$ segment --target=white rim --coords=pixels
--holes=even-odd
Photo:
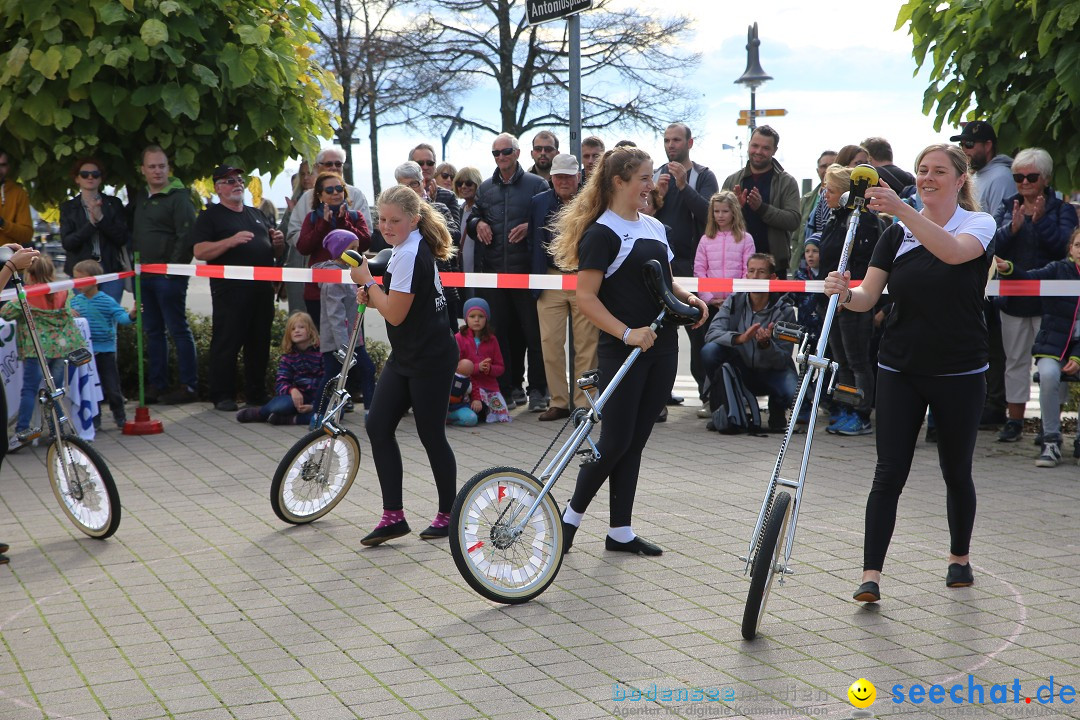
[[[292,514],[299,517],[306,517],[325,509],[343,490],[355,465],[353,454],[356,445],[341,438],[327,437],[310,444],[293,460],[288,469],[288,473],[282,482],[280,494],[283,506]],[[324,449],[332,443],[328,460],[329,466],[325,485],[318,480],[304,477],[305,464],[321,462]],[[319,478],[324,475],[320,471]]]
[[[61,446],[58,442],[53,463],[55,481],[62,501],[70,514],[77,523],[95,532],[105,530],[111,518],[111,509],[110,500],[100,472],[96,465],[82,449],[73,443],[66,442]],[[76,498],[71,492],[62,455],[66,450],[71,466],[81,485],[82,499]]]

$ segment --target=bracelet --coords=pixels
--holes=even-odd
[[[846,299],[839,303],[842,305],[846,305],[851,302],[853,296],[851,288],[847,288],[847,295]]]
[[[11,260],[9,260],[5,262],[5,267],[10,267],[12,273],[14,274],[18,272],[17,268],[14,265]]]
[[[627,340],[631,332],[631,327],[627,326],[622,334],[621,338],[623,343],[627,345]]]
[[[363,286],[365,290],[369,290],[372,286],[375,286],[379,284],[373,279],[363,284]]]

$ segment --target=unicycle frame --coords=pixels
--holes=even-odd
[[[351,396],[345,386],[347,381],[348,375],[355,362],[355,351],[362,333],[363,323],[366,306],[359,304],[357,320],[350,337],[348,344],[335,352],[342,365],[342,369],[335,378],[332,393],[326,403],[327,408],[320,418],[319,426],[328,434],[335,437],[345,432],[340,426],[341,416]]]
[[[745,563],[744,574],[749,573],[764,532],[773,500],[778,487],[794,489],[791,517],[783,540],[784,544],[782,566],[777,569],[780,585],[784,584],[785,575],[793,574],[790,563],[814,435],[818,409],[824,386],[823,379],[828,375],[829,381],[827,393],[831,395],[836,384],[838,363],[829,359],[826,354],[831,327],[838,309],[839,293],[830,297],[816,349],[808,354],[809,336],[805,337],[800,346],[796,361],[805,369],[781,445],[745,556],[738,556]],[[794,480],[781,477],[781,470],[794,433],[798,417],[812,383],[814,387],[812,404],[799,466],[798,478]],[[861,193],[854,198],[854,208],[849,221],[837,271],[842,274],[846,271],[861,215],[866,211],[864,198]]]
[[[505,521],[510,537],[515,539],[521,535],[533,516],[584,442],[589,442],[592,462],[600,459],[600,453],[590,436],[592,428],[601,422],[603,409],[631,367],[643,351],[640,347],[635,347],[622,363],[603,392],[597,398],[594,393],[599,380],[597,371],[591,371],[577,381],[590,406],[569,437],[555,454],[538,478],[544,485],[529,507],[520,518],[512,516]],[[667,312],[662,309],[650,326],[654,333],[661,328]]]

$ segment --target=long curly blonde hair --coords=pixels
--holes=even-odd
[[[619,177],[628,183],[640,166],[652,160],[645,151],[635,147],[625,146],[615,148],[604,153],[583,189],[559,212],[550,228],[555,235],[551,245],[551,253],[557,266],[568,272],[577,271],[579,262],[578,253],[580,241],[584,233],[611,205],[615,189],[614,178]]]

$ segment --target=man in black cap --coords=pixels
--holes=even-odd
[[[959,135],[952,136],[950,140],[958,143],[969,159],[970,168],[974,173],[975,185],[982,211],[991,214],[997,221],[1004,212],[1003,201],[1016,193],[1016,185],[1012,177],[1012,158],[1003,154],[997,154],[996,132],[988,122],[976,120],[966,123]]]
[[[211,283],[213,325],[209,361],[211,398],[218,411],[237,411],[235,380],[237,356],[243,347],[246,400],[248,405],[262,406],[267,400],[265,377],[269,356],[271,328],[274,312],[274,290],[269,282],[212,278]],[[215,265],[272,266],[285,249],[283,232],[267,226],[266,218],[258,210],[244,204],[244,169],[222,164],[213,171],[214,190],[221,202],[207,206],[197,218],[189,237],[195,258]]]

